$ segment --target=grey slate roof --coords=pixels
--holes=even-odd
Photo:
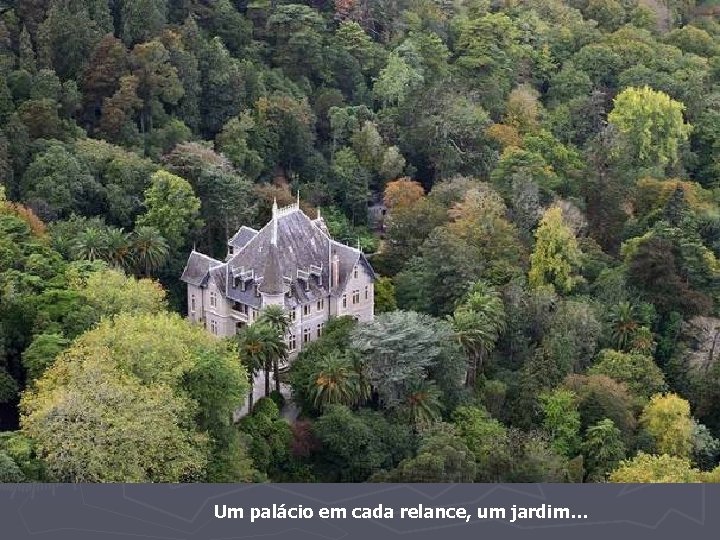
[[[312,220],[298,208],[280,209],[277,219],[277,246],[272,248],[272,220],[259,231],[243,226],[228,244],[239,246],[225,264],[206,257],[212,264],[208,263],[206,272],[220,290],[226,293],[228,299],[259,308],[262,300],[257,292],[278,294],[289,290],[290,294],[286,298],[286,305],[290,307],[314,301],[342,291],[356,264],[361,264],[374,279],[374,271],[361,251],[332,240],[320,224]],[[331,259],[336,253],[338,257],[339,267],[338,285],[334,289],[329,285],[329,268]],[[244,273],[254,275],[254,280],[246,282],[245,290],[235,284],[235,278]],[[304,272],[311,272],[311,266],[321,270],[319,278],[314,275],[307,280],[301,278]],[[187,266],[197,266],[196,260],[201,254],[193,252]],[[196,284],[197,278],[191,282],[183,272],[183,281]]]
[[[208,276],[209,270],[213,267],[221,265],[222,263],[208,256],[193,250],[183,271],[181,280],[189,284],[197,286],[204,285]]]
[[[248,242],[258,234],[258,231],[250,227],[242,226],[236,233],[228,242],[228,245],[233,247],[236,250],[240,249],[245,246]]]
[[[284,282],[277,245],[270,244],[263,270],[263,278],[258,288],[259,292],[273,295],[285,294],[286,289]]]

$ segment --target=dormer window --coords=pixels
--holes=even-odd
[[[231,244],[228,248],[228,253],[231,255],[235,254],[234,253],[234,248]]]
[[[353,275],[354,279],[357,279],[359,275],[359,273],[358,266],[356,265],[353,270]]]

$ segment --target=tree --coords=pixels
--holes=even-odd
[[[552,392],[541,394],[540,399],[544,414],[543,427],[550,435],[554,449],[560,454],[569,458],[574,456],[579,448],[580,442],[579,432],[581,425],[580,413],[578,412],[574,393],[564,389],[558,389]]]
[[[199,199],[195,195],[191,186],[186,180],[165,171],[158,171],[152,175],[150,187],[145,191],[145,205],[146,213],[139,217],[136,223],[140,226],[146,226],[155,227],[167,242],[171,253],[177,253],[187,244],[189,235],[202,224],[198,217],[201,204]]]
[[[314,434],[320,441],[322,450],[317,457],[318,469],[325,479],[335,481],[354,482],[365,481],[374,473],[391,468],[404,458],[409,457],[413,443],[410,427],[391,423],[380,413],[365,411],[355,415],[345,406],[333,405],[316,421],[313,427]]]
[[[690,315],[707,313],[711,309],[712,299],[702,291],[696,288],[683,270],[683,258],[679,248],[674,241],[651,232],[627,244],[626,252],[628,281],[639,288],[644,294],[648,301],[652,302],[661,314],[667,314],[674,311]],[[704,256],[694,266],[696,270],[700,270],[710,257]],[[691,244],[684,239],[683,243],[686,248]]]
[[[248,380],[252,387],[256,375],[262,369],[265,373],[265,396],[270,396],[270,372],[274,363],[281,358],[285,358],[287,354],[286,344],[283,338],[273,326],[266,322],[257,322],[244,328],[236,335],[240,358],[240,362],[244,365],[248,375]],[[249,394],[248,410],[252,410],[253,390]]]
[[[38,154],[26,170],[20,182],[21,199],[35,209],[39,216],[47,220],[54,220],[68,217],[73,211],[82,214],[94,214],[100,209],[98,204],[103,198],[102,189],[84,165],[61,144],[51,144],[47,150]]]
[[[636,427],[636,419],[633,413],[633,399],[625,385],[603,375],[569,375],[562,385],[576,394],[578,407],[581,416],[582,428],[586,430],[606,418],[610,419],[621,432],[623,441],[628,446],[632,442]]]
[[[385,473],[376,475],[372,480],[383,482],[444,483],[473,482],[476,476],[476,467],[474,457],[461,437],[457,436],[449,426],[440,425],[423,436],[416,457],[404,460],[396,468]]]
[[[502,481],[510,460],[508,435],[507,430],[499,421],[491,417],[487,411],[480,407],[460,406],[453,412],[452,417],[458,435],[462,437],[468,447],[474,455],[477,468],[476,482],[497,482]]]
[[[405,177],[388,183],[385,187],[383,201],[388,210],[392,212],[398,209],[408,208],[414,205],[425,196],[425,191],[420,183]]]
[[[395,297],[395,288],[391,278],[382,276],[376,280],[374,287],[374,293],[375,313],[383,313],[397,310],[397,303]]]
[[[588,472],[588,478],[592,481],[604,481],[610,471],[614,470],[625,456],[625,446],[622,441],[622,434],[610,419],[606,418],[595,424],[588,427],[581,449],[584,459],[584,464]]]
[[[407,418],[415,430],[427,427],[441,420],[443,407],[441,399],[442,393],[434,381],[421,380],[413,384],[408,391],[404,402],[400,407],[400,416]]]
[[[290,457],[290,446],[292,435],[291,427],[280,415],[279,409],[272,399],[265,397],[258,401],[248,415],[240,420],[239,425],[241,432],[250,436],[250,440],[248,445],[249,455],[257,468],[261,471],[268,474],[271,478],[275,477],[286,467]]]
[[[144,276],[148,277],[152,275],[162,268],[168,260],[169,252],[169,247],[165,239],[157,228],[150,226],[139,226],[133,232],[131,238],[131,247],[134,261],[137,265],[138,269]]]
[[[368,381],[378,394],[381,405],[392,409],[405,402],[412,388],[428,377],[431,369],[437,366],[442,370],[441,363],[448,355],[457,354],[451,339],[452,329],[448,323],[434,319],[430,316],[413,312],[394,311],[378,315],[372,322],[359,325],[351,332],[352,348],[359,353],[364,372]]]
[[[132,376],[115,370],[108,366],[112,361],[105,352],[86,359],[74,358],[75,352],[69,352],[38,381],[36,390],[22,399],[25,413],[23,430],[38,443],[38,450],[47,466],[49,476],[57,482],[95,482],[108,481],[139,482],[146,481],[175,482],[200,474],[206,463],[204,449],[207,439],[184,431],[180,426],[188,420],[188,413],[182,401],[166,386],[145,387]],[[73,418],[70,424],[64,418]]]
[[[142,105],[142,101],[138,95],[139,79],[134,75],[127,74],[120,77],[117,90],[109,97],[105,97],[103,101],[102,112],[98,125],[98,133],[110,142],[130,147],[141,147],[141,136],[135,121],[135,117]]]
[[[623,152],[629,152],[636,166],[642,168],[656,167],[662,172],[669,165],[674,165],[678,160],[680,148],[688,138],[692,127],[685,123],[683,117],[684,105],[662,92],[656,91],[646,86],[642,88],[626,88],[614,99],[614,106],[608,117],[609,122],[618,129],[625,143]]]
[[[530,258],[530,270],[528,276],[531,286],[537,288],[544,287],[557,288],[567,293],[572,291],[582,278],[574,274],[581,264],[582,255],[577,243],[575,236],[568,226],[564,223],[562,210],[558,207],[552,207],[546,211],[535,234],[536,240],[535,248]]]
[[[470,289],[463,302],[456,308],[451,321],[456,332],[457,338],[468,356],[469,360],[466,382],[468,386],[475,387],[478,374],[482,375],[485,361],[494,348],[499,336],[505,328],[505,312],[501,297],[494,288],[483,282],[477,282]]]
[[[635,308],[631,302],[623,301],[612,308],[610,312],[610,321],[613,343],[617,349],[623,351],[628,349],[639,326],[637,319],[634,312]]]
[[[101,30],[96,22],[90,17],[87,6],[82,3],[70,2],[51,2],[47,11],[47,16],[39,27],[36,34],[39,55],[46,67],[53,67],[62,80],[75,78],[80,73],[84,63],[102,36],[108,29]]]
[[[422,310],[437,315],[450,314],[472,283],[482,280],[493,286],[503,286],[523,271],[523,251],[515,226],[507,220],[507,210],[500,196],[485,184],[473,184],[457,199],[447,205],[452,207],[448,214],[452,221],[433,230],[421,246],[419,255],[395,279],[399,307]]]
[[[267,29],[273,43],[273,62],[276,66],[281,67],[292,76],[298,78],[304,76],[311,78],[318,76],[322,68],[323,54],[323,37],[321,33],[324,23],[319,13],[308,6],[297,4],[279,5],[269,17],[267,23]]]
[[[291,325],[290,319],[280,306],[268,306],[262,313],[259,322],[267,324],[276,331],[279,337],[284,341]],[[274,354],[272,358],[273,375],[274,379],[276,392],[280,393],[279,363],[287,357],[287,351],[284,349],[278,352],[283,354]]]
[[[675,394],[656,394],[651,397],[649,402],[643,410],[640,420],[641,424],[654,441],[654,446],[659,454],[665,454],[682,458],[688,458],[692,449],[693,422],[690,416],[690,407],[688,402]]]
[[[78,290],[84,301],[95,311],[98,322],[104,317],[112,317],[121,313],[130,314],[159,314],[167,309],[166,294],[160,284],[149,279],[137,279],[126,276],[121,270],[104,268],[91,273],[86,277],[76,278],[72,277],[72,288]]]
[[[53,480],[60,481],[197,481],[207,478],[207,466],[220,456],[225,460],[229,451],[240,461],[242,449],[226,436],[231,425],[232,411],[240,405],[248,388],[245,371],[237,362],[237,352],[230,342],[217,339],[178,316],[162,313],[124,314],[102,321],[98,326],[79,337],[53,364],[22,399],[22,431],[33,438]]]
[[[11,458],[4,452],[0,450],[0,483],[19,483],[25,481],[25,476],[12,458]]]
[[[122,0],[120,3],[120,16],[122,23],[122,36],[124,41],[130,45],[148,40],[154,36],[159,34],[166,21],[167,6],[167,2],[160,0]]]
[[[424,82],[424,78],[420,70],[405,59],[396,50],[390,53],[385,67],[381,70],[378,78],[373,87],[373,91],[378,100],[382,102],[383,106],[395,106],[402,105],[410,96],[410,94],[420,88]]]
[[[40,378],[47,368],[51,366],[55,359],[69,344],[69,340],[60,334],[54,333],[44,333],[35,337],[32,342],[22,354],[22,363],[26,370],[28,380],[32,381]]]
[[[685,458],[665,454],[659,455],[651,455],[640,452],[635,458],[620,463],[619,467],[612,472],[609,477],[610,482],[619,483],[691,483],[699,481],[699,471],[691,467],[690,461]]]
[[[337,151],[333,157],[332,169],[335,179],[332,188],[334,196],[350,219],[352,224],[365,223],[367,216],[367,206],[369,195],[370,172],[362,166],[356,154],[352,149],[346,147]]]
[[[95,126],[105,99],[112,97],[119,88],[121,76],[129,70],[129,59],[127,51],[122,42],[109,33],[97,44],[90,57],[81,80],[81,87],[83,95],[84,117],[90,125]]]
[[[587,373],[605,375],[626,384],[631,392],[642,398],[648,399],[654,394],[660,393],[666,390],[664,375],[651,356],[633,353],[625,353],[607,349],[601,351],[596,362]]]
[[[251,179],[255,179],[262,172],[266,165],[258,152],[249,146],[249,141],[253,130],[256,126],[254,119],[247,111],[229,120],[223,127],[222,131],[216,136],[216,144],[218,151],[223,153],[232,163],[236,168]]]
[[[322,412],[330,405],[338,405],[355,406],[367,393],[361,386],[360,375],[355,371],[352,361],[346,356],[327,355],[323,357],[316,364],[311,380],[313,380],[311,394],[313,404],[317,410]]]
[[[510,87],[515,67],[522,56],[522,50],[519,45],[520,33],[512,19],[503,13],[488,13],[478,17],[467,18],[461,26],[456,48],[459,55],[457,64],[473,77],[485,82],[487,96],[485,101],[490,102],[494,107],[499,109]]]

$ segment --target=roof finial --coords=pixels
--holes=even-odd
[[[297,194],[297,206],[299,210],[300,204],[300,191],[298,187]]]
[[[277,216],[278,212],[277,201],[275,197],[274,199],[272,210],[272,218],[273,226],[272,233],[271,244],[275,246],[277,245]]]
[[[318,205],[317,210],[317,218],[315,218],[319,220],[322,219],[321,214],[321,209]]]

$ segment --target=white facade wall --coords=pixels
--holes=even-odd
[[[337,316],[351,316],[362,322],[368,322],[373,320],[374,314],[374,297],[373,280],[364,265],[358,264],[351,274],[346,284],[343,295],[336,299],[336,312]]]
[[[365,267],[359,264],[356,271],[351,272],[342,295],[338,297],[329,296],[322,299],[319,305],[317,300],[294,308],[294,318],[289,311],[286,311],[292,322],[287,340],[292,358],[297,355],[307,343],[315,341],[323,332],[328,320],[335,316],[351,316],[362,322],[372,321],[374,314],[374,297],[373,280]],[[188,284],[188,318],[192,321],[204,325],[208,332],[219,337],[234,336],[237,331],[237,323],[241,321],[248,325],[253,324],[259,316],[259,311],[249,306],[246,318],[232,309],[234,303],[225,299],[223,295],[224,291],[219,290],[212,280],[203,288]],[[279,304],[276,298],[263,298],[263,305]]]

